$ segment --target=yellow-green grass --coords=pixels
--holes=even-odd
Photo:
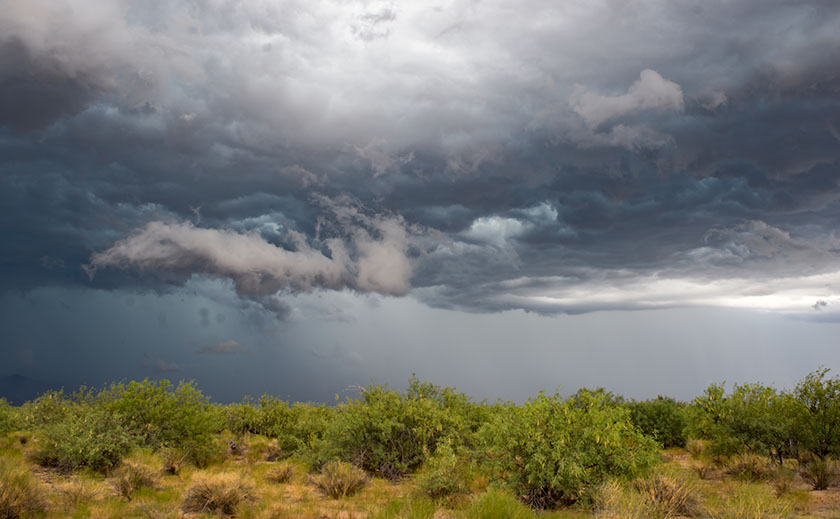
[[[641,488],[628,481],[612,483],[617,506],[627,506],[626,510],[614,509],[611,516],[601,509],[582,507],[536,512],[519,505],[514,496],[492,487],[492,476],[475,471],[471,475],[467,493],[457,499],[433,501],[421,495],[414,480],[410,476],[396,483],[374,477],[357,495],[338,499],[327,498],[310,483],[306,464],[293,458],[283,461],[266,462],[262,454],[272,441],[264,437],[246,436],[240,438],[243,455],[220,457],[218,461],[203,469],[186,464],[178,475],[165,473],[163,455],[147,450],[134,450],[124,462],[154,471],[157,485],[137,489],[129,500],[115,492],[113,482],[116,474],[104,475],[87,471],[64,473],[39,467],[27,456],[37,445],[37,438],[30,436],[21,443],[21,432],[0,436],[0,464],[29,472],[42,491],[46,507],[45,519],[67,518],[94,519],[116,517],[153,519],[219,517],[211,513],[183,513],[182,506],[188,490],[201,481],[242,480],[247,482],[254,501],[245,501],[238,508],[237,517],[256,519],[306,518],[313,519],[491,519],[497,516],[513,516],[523,519],[594,519],[598,516],[632,518]],[[719,469],[712,478],[700,479],[697,468],[704,462],[683,449],[664,452],[663,463],[656,471],[692,485],[699,497],[698,511],[693,515],[698,518],[813,519],[840,518],[840,488],[835,487],[816,492],[797,474],[778,496],[772,481],[751,482],[740,480]],[[283,464],[290,467],[295,475],[283,484],[267,476]]]

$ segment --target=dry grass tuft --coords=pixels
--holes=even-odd
[[[215,513],[230,517],[236,517],[241,505],[255,500],[252,486],[243,477],[232,474],[221,474],[198,482],[187,490],[182,510],[187,513]]]
[[[775,472],[775,466],[768,458],[756,454],[746,453],[737,456],[731,459],[726,468],[726,473],[742,481],[750,481],[754,482],[770,480]]]
[[[59,489],[66,507],[72,509],[80,505],[89,503],[97,498],[102,492],[102,487],[97,483],[80,479],[74,479],[59,487]]]
[[[155,489],[159,488],[159,484],[154,472],[150,469],[143,465],[130,463],[124,463],[116,473],[112,481],[112,485],[116,494],[130,501],[136,491],[142,488],[150,488]]]
[[[266,479],[272,482],[282,484],[289,483],[294,476],[294,469],[292,465],[288,463],[281,463],[276,466],[271,468],[266,474]]]
[[[43,514],[48,506],[42,496],[46,493],[27,471],[12,467],[6,460],[2,460],[0,467],[0,519],[15,519]]]
[[[814,490],[824,490],[836,483],[840,474],[836,461],[828,457],[821,459],[815,456],[809,461],[805,465],[801,475],[807,482],[811,484]]]
[[[635,480],[632,485],[634,490],[640,494],[650,507],[651,517],[669,518],[674,517],[693,517],[699,512],[699,494],[697,488],[692,484],[665,474],[655,474],[648,477]]]
[[[335,499],[352,496],[360,491],[368,484],[369,480],[368,476],[360,469],[348,463],[334,461],[326,464],[318,475],[310,478],[311,483],[322,493],[327,496]]]
[[[181,469],[185,464],[188,456],[182,451],[171,448],[166,448],[160,452],[163,462],[162,472],[173,475],[178,475]]]

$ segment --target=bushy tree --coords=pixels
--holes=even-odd
[[[808,375],[795,387],[794,396],[796,400],[802,407],[802,413],[799,426],[800,439],[804,447],[817,456],[824,458],[829,455],[836,456],[840,453],[840,377],[828,378],[828,369],[823,368]]]
[[[364,388],[362,398],[351,400],[338,406],[336,413],[326,430],[318,454],[319,460],[339,459],[353,463],[371,473],[384,477],[394,479],[416,470],[435,449],[441,438],[460,438],[466,428],[465,419],[456,406],[448,407],[443,405],[438,395],[429,396],[419,391],[402,392],[391,390],[384,386],[371,385]]]
[[[4,398],[0,398],[0,434],[4,434],[18,429],[21,425],[18,415],[17,410],[9,404]]]
[[[103,472],[107,472],[118,466],[133,445],[130,436],[118,418],[102,407],[90,403],[63,399],[61,419],[44,421],[37,430],[41,438],[35,457],[40,464],[69,471],[84,467]]]
[[[127,384],[115,384],[98,395],[101,405],[109,412],[119,417],[124,427],[139,445],[155,448],[173,448],[183,451],[196,463],[200,465],[207,462],[212,450],[213,417],[210,411],[208,400],[191,382],[182,382],[175,386],[167,380],[156,382],[146,379],[141,382],[133,381]]]
[[[687,440],[686,429],[687,425],[685,405],[669,397],[659,396],[655,399],[637,402],[635,401],[625,404],[630,413],[631,420],[637,428],[645,434],[652,437],[665,448],[674,447],[684,447]]]
[[[653,439],[642,434],[630,421],[629,411],[621,406],[611,404],[608,394],[583,391],[564,401],[559,395],[549,396],[543,393],[521,406],[499,414],[481,432],[487,451],[486,463],[494,474],[499,475],[505,484],[534,508],[551,508],[591,499],[596,488],[610,477],[632,477],[642,473],[658,461],[658,447]]]

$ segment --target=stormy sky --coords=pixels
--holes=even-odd
[[[840,4],[835,0],[545,0],[339,1],[317,0],[149,2],[137,1],[33,0],[1,2],[0,38],[0,375],[16,373],[69,388],[144,377],[194,380],[206,393],[223,402],[266,392],[297,400],[327,400],[371,379],[400,387],[411,374],[482,397],[522,400],[539,392],[602,386],[630,397],[695,397],[708,383],[760,381],[787,388],[819,366],[840,370],[840,186]]]

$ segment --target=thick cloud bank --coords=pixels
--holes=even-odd
[[[106,267],[144,271],[166,276],[174,274],[188,277],[193,274],[232,279],[239,294],[249,297],[267,296],[282,291],[310,291],[316,288],[336,290],[348,288],[361,292],[373,292],[385,295],[406,295],[411,285],[412,265],[407,253],[412,241],[402,219],[394,217],[365,217],[355,208],[348,206],[333,206],[339,227],[348,238],[333,237],[322,240],[322,248],[314,248],[302,234],[289,230],[288,237],[292,251],[268,242],[256,233],[239,233],[235,231],[199,228],[189,223],[151,222],[138,232],[118,242],[106,250],[93,254],[87,267],[91,272]]]

